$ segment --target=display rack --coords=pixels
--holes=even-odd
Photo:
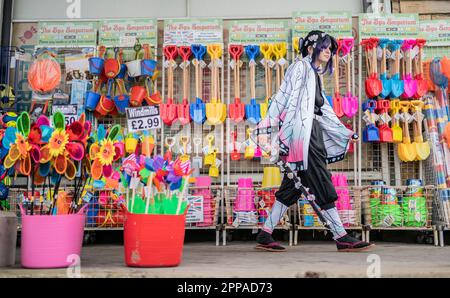
[[[227,186],[225,189],[225,198],[224,207],[222,210],[222,218],[223,226],[222,230],[223,236],[223,246],[227,245],[227,233],[237,230],[250,230],[256,232],[263,227],[271,206],[275,200],[275,194],[276,189],[271,189],[256,187],[249,188],[233,186]],[[282,221],[275,229],[285,231],[289,233],[289,246],[293,246],[293,232],[291,220],[293,213],[293,207],[288,210]],[[249,202],[251,202],[250,206],[245,204]],[[254,200],[248,199],[250,196]]]

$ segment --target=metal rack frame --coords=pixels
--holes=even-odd
[[[255,206],[255,210],[256,219],[258,222],[257,224],[253,224],[243,225],[234,226],[233,223],[235,219],[234,212],[234,205],[238,191],[238,187],[236,186],[228,186],[224,188],[225,191],[224,202],[222,210],[222,230],[223,246],[227,245],[227,231],[244,230],[248,230],[257,231],[263,227],[264,223],[261,215],[257,215],[258,205],[257,199],[259,198],[256,193],[254,202]],[[285,221],[281,224],[276,227],[275,230],[283,230],[289,232],[289,246],[293,246],[293,225],[290,221],[292,217],[293,211],[291,207],[285,216]],[[250,191],[263,191],[267,190],[257,187],[251,188],[239,188],[239,190]]]

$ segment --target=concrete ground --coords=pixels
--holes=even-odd
[[[190,243],[185,245],[182,264],[175,268],[145,269],[128,268],[124,266],[123,246],[117,245],[103,245],[87,246],[83,248],[81,263],[81,277],[128,277],[211,278],[226,277],[249,278],[286,277],[367,277],[367,271],[373,276],[380,272],[381,277],[450,277],[450,247],[440,248],[428,245],[378,243],[376,248],[370,252],[356,253],[337,253],[334,245],[330,242],[306,242],[296,247],[291,247],[286,253],[277,253],[261,252],[254,250],[254,242],[234,242],[227,246],[216,247],[213,243]],[[29,270],[23,269],[18,265],[13,268],[0,268],[0,277],[67,277],[66,270]],[[20,251],[16,264],[20,264]]]

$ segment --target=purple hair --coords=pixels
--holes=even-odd
[[[301,50],[302,56],[305,57],[309,55],[308,50],[309,45],[314,47],[313,52],[311,56],[312,59],[311,64],[312,68],[317,72],[320,71],[314,66],[314,61],[318,58],[322,51],[330,47],[331,56],[330,59],[325,66],[321,74],[325,74],[328,71],[330,75],[333,73],[333,57],[337,51],[337,43],[335,39],[331,36],[321,31],[311,31],[306,37],[305,39],[300,39],[300,43],[299,47]],[[310,37],[315,35],[318,36],[317,40],[313,41],[310,40]]]

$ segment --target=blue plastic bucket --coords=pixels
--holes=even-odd
[[[130,97],[127,95],[121,95],[114,97],[114,102],[116,106],[119,113],[121,114],[125,114],[125,109],[130,106],[129,105]]]
[[[93,58],[89,58],[89,67],[91,74],[99,76],[102,72],[104,67],[104,59],[97,57],[91,57]]]
[[[157,65],[157,61],[148,59],[145,59],[141,61],[141,69],[142,75],[149,76],[153,76],[154,72],[155,69]]]
[[[101,95],[97,93],[90,91],[88,91],[86,97],[86,109],[89,111],[94,111],[97,106],[99,101],[101,97]]]
[[[117,79],[124,79],[127,71],[127,67],[126,64],[121,64],[120,69],[120,71],[118,75],[117,74]]]

